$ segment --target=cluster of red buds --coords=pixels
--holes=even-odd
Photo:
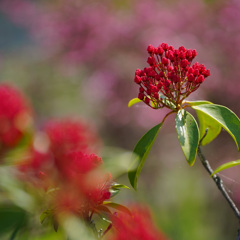
[[[196,50],[186,49],[182,46],[177,50],[165,43],[163,43],[158,47],[148,46],[147,50],[150,56],[146,62],[151,66],[142,70],[136,69],[134,82],[140,85],[138,98],[146,103],[146,104],[155,109],[166,107],[175,110],[179,109],[183,100],[196,90],[197,90],[201,83],[203,83],[206,77],[210,76],[210,70],[206,69],[204,65],[197,62],[191,66],[193,60],[197,54]]]

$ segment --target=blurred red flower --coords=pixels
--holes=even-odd
[[[23,137],[24,133],[31,122],[31,116],[32,114],[31,109],[26,99],[20,91],[14,87],[6,84],[1,84],[0,87],[0,143],[2,150],[5,147],[14,147],[20,140]]]
[[[106,239],[113,240],[124,240],[128,239],[135,240],[167,240],[168,238],[159,231],[154,224],[149,208],[145,206],[139,205],[134,205],[129,207],[131,214],[124,212],[119,212],[116,216],[112,215],[112,223],[113,229],[106,235]]]

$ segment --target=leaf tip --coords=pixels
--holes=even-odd
[[[128,106],[129,108],[133,106],[133,105],[137,103],[141,102],[143,101],[138,98],[134,98],[132,99],[128,102]]]

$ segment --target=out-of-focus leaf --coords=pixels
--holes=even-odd
[[[121,184],[116,183],[112,183],[112,184],[109,190],[111,194],[110,198],[111,196],[111,198],[118,194],[119,193],[121,188],[130,189],[128,186]]]
[[[120,191],[120,189],[109,189],[110,194],[111,194],[110,198],[111,198],[117,195]]]
[[[40,221],[42,225],[46,219],[51,216],[51,211],[50,210],[46,210],[42,212],[40,216]]]
[[[110,172],[114,179],[115,179],[121,176],[122,175],[127,173],[129,169],[129,165],[131,164],[132,156],[132,152],[128,151],[118,148],[109,147],[105,147],[101,155],[103,159],[104,163],[103,167],[105,171]]]
[[[179,141],[185,157],[189,165],[191,166],[194,164],[196,156],[198,146],[199,142],[199,130],[196,121],[192,115],[184,110],[179,110],[176,116],[175,122],[175,126],[176,128]]]
[[[212,176],[217,173],[223,170],[236,166],[240,165],[240,159],[238,160],[232,161],[224,164],[215,169],[213,173],[210,175]]]
[[[26,212],[22,209],[16,206],[10,205],[0,205],[0,236],[6,232],[10,231],[14,231],[17,227],[23,226],[26,222],[27,216]]]
[[[113,189],[117,189],[121,188],[130,189],[128,186],[122,184],[114,183],[111,185],[112,190]]]
[[[120,204],[108,201],[104,201],[103,204],[106,206],[116,209],[116,210],[124,212],[131,215],[131,211],[126,207]]]
[[[134,156],[133,157],[132,163],[130,167],[130,169],[128,173],[128,177],[131,184],[136,191],[137,187],[137,182],[145,161],[151,149],[153,144],[162,125],[162,123],[159,124],[155,126],[146,133],[139,141],[135,147],[133,151]]]
[[[236,114],[231,111],[231,110],[224,106],[213,104],[200,104],[202,105],[192,106],[193,109],[200,111],[207,115],[211,118],[218,122],[232,137],[234,140],[237,146],[238,150],[240,150],[240,121]]]
[[[97,207],[96,206],[95,211],[102,212],[104,212],[108,214],[111,214],[111,212],[108,207],[104,206],[105,205],[101,205]]]
[[[92,228],[87,227],[87,226],[83,221],[76,217],[72,215],[68,215],[70,216],[66,216],[61,219],[61,225],[66,233],[67,235],[67,239],[70,240],[77,240],[81,239],[88,240],[96,240],[96,237],[91,229]]]
[[[14,167],[8,166],[3,166],[5,167],[0,167],[0,188],[6,193],[5,196],[7,196],[8,200],[9,200],[17,206],[18,206],[23,209],[30,212],[34,211],[35,207],[36,207],[35,204],[33,196],[31,196],[28,192],[24,190],[22,183],[16,177],[16,170]]]
[[[141,102],[143,101],[138,98],[133,98],[135,99],[130,100],[128,104],[128,107],[130,107],[137,103]]]

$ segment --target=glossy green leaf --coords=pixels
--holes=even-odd
[[[208,101],[202,100],[198,101],[185,101],[185,103],[189,104],[191,106],[196,106],[204,104],[211,104],[213,103]]]
[[[199,131],[196,120],[194,118],[191,114],[184,110],[179,110],[176,116],[175,123],[175,125],[179,141],[185,157],[189,165],[191,166],[194,164],[196,156],[198,146],[199,142]]]
[[[162,125],[162,123],[160,123],[148,131],[139,141],[135,147],[133,151],[133,158],[132,163],[128,172],[128,177],[130,182],[132,186],[136,191],[137,187],[137,184],[138,178],[140,174],[146,159],[150,151],[159,131]]]
[[[201,104],[203,105],[192,106],[193,109],[200,111],[207,115],[211,118],[216,121],[231,135],[235,142],[237,146],[237,147],[239,151],[240,143],[240,121],[236,114],[231,111],[231,110],[224,106],[213,104]]]
[[[215,139],[218,136],[222,129],[220,124],[214,119],[210,117],[202,111],[196,110],[197,116],[198,116],[200,132],[200,137],[201,139],[204,135],[206,131],[207,128],[208,130],[207,134],[204,138],[201,143],[203,146],[209,143]]]
[[[207,128],[208,130],[207,134],[204,138],[201,143],[203,146],[209,143],[215,139],[219,134],[221,131],[221,125],[215,120],[204,113],[200,111],[196,110],[197,116],[198,116],[200,132],[200,137],[201,139],[204,135],[206,131]],[[189,101],[185,103],[187,103],[191,106],[198,106],[204,104],[212,104],[211,102],[201,100],[203,101]]]
[[[220,166],[216,169],[214,171],[211,175],[212,176],[217,173],[221,171],[235,166],[240,165],[240,159],[238,160],[232,161],[224,164]]]
[[[137,103],[141,102],[143,101],[138,98],[133,98],[135,99],[130,100],[128,104],[128,107],[130,107]]]

